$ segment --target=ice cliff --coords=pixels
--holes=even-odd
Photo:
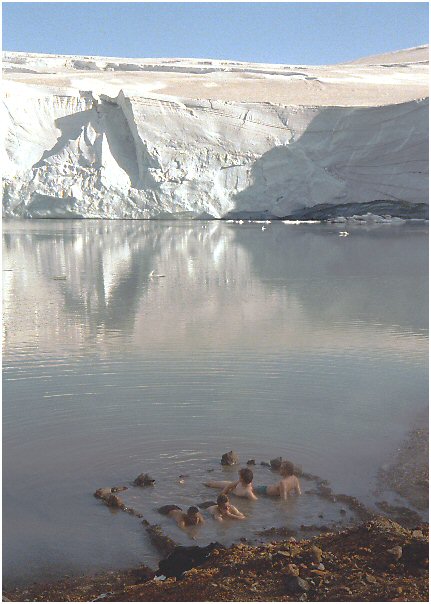
[[[348,208],[350,213],[360,211],[360,204],[385,203],[385,213],[424,215],[424,204],[428,203],[428,120],[427,63],[424,49],[413,49],[414,61],[409,63],[407,50],[402,56],[403,62],[372,60],[349,65],[314,67],[270,66],[215,61],[179,60],[147,61],[4,53],[3,154],[3,212],[4,216],[40,217],[132,218],[300,216],[317,207],[323,216],[330,207]]]

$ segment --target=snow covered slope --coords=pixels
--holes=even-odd
[[[427,46],[388,56],[358,63],[332,66],[286,66],[189,59],[124,59],[3,53],[3,214],[7,216],[123,218],[299,216],[314,207],[346,206],[360,214],[360,204],[386,201],[386,212],[395,215],[411,206],[413,217],[420,205],[428,202],[428,82]]]

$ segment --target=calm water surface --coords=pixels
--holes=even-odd
[[[189,544],[188,537],[154,511],[159,504],[176,503],[186,506],[214,497],[216,493],[200,484],[206,479],[234,479],[237,469],[222,469],[218,462],[222,453],[234,448],[244,462],[251,457],[259,462],[280,455],[329,480],[334,491],[352,494],[371,506],[375,502],[376,472],[381,465],[390,462],[404,437],[427,407],[428,324],[428,226],[352,227],[350,237],[339,237],[337,226],[303,226],[243,224],[121,221],[31,221],[3,222],[3,566],[6,585],[142,563],[153,564],[158,558],[138,520],[123,513],[112,513],[91,495],[97,487],[128,483],[141,472],[150,472],[158,481],[153,489],[129,489],[124,498],[152,521],[158,521],[176,539]],[[243,523],[215,527],[209,520],[196,542],[229,541],[264,527],[318,522],[319,513],[328,521],[339,519],[339,510],[306,494],[287,503],[263,500],[253,503],[234,501],[250,517]],[[276,480],[266,468],[256,466],[257,484]],[[184,484],[177,483],[179,474],[189,474]]]

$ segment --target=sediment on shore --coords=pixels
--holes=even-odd
[[[162,601],[428,601],[428,524],[422,524],[409,530],[386,518],[378,517],[367,522],[340,532],[329,533],[307,540],[297,541],[293,538],[257,546],[238,544],[226,549],[215,550],[207,562],[200,567],[187,571],[182,579],[169,578],[164,581],[154,580],[154,571],[145,567],[121,572],[112,572],[66,580],[44,585],[35,585],[24,590],[15,590],[4,594],[12,601]]]

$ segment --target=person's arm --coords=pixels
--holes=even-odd
[[[183,530],[186,526],[183,513],[179,510],[171,510],[168,515],[174,519],[179,527]]]
[[[208,510],[216,521],[221,522],[223,521],[223,517],[222,516],[218,510],[217,506],[213,506],[210,508],[208,508]]]
[[[197,516],[198,522],[198,524],[203,524],[205,521],[202,515],[202,514],[199,513]]]
[[[300,485],[299,481],[297,477],[295,477],[295,489],[298,495],[301,495],[302,493],[300,486]]]
[[[244,519],[247,517],[242,513],[238,510],[238,509],[231,505],[229,509],[227,511],[227,515],[230,517],[237,519]]]
[[[253,500],[257,500],[258,498],[254,492],[252,487],[249,492],[248,497],[249,499]]]
[[[227,494],[235,489],[239,481],[235,481],[237,482],[232,482],[227,485],[221,492],[221,494]]]

